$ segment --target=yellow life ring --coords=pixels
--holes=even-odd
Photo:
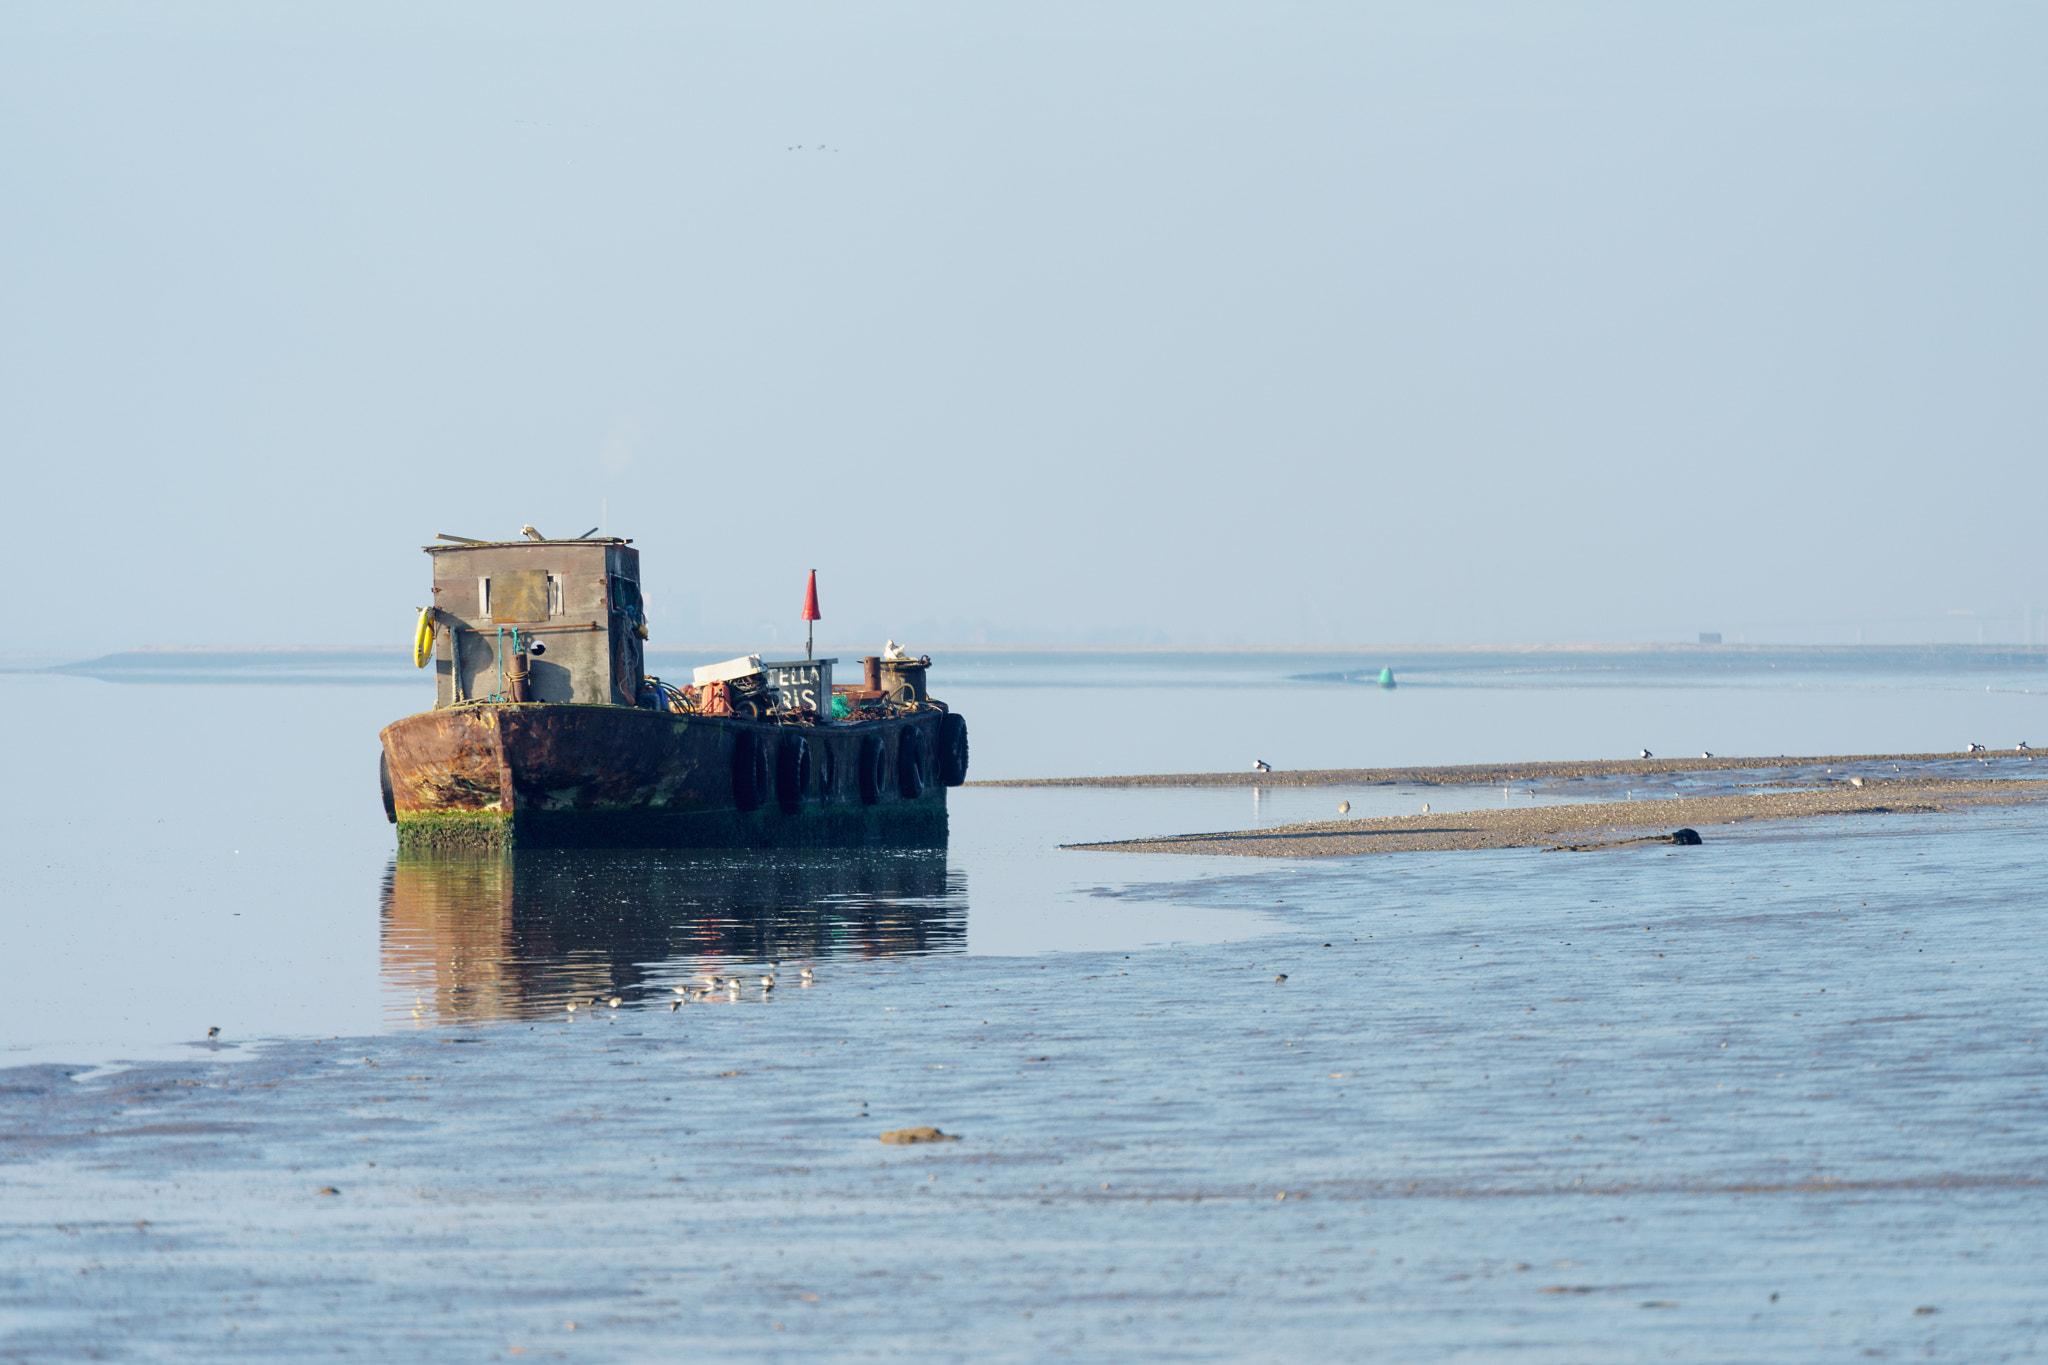
[[[424,667],[431,656],[434,638],[433,607],[421,608],[416,629],[413,655],[415,667]]]

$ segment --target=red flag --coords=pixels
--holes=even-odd
[[[801,619],[808,621],[817,621],[822,619],[818,602],[816,576],[816,570],[810,570]]]

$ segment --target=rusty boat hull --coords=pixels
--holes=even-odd
[[[400,848],[417,850],[531,847],[939,847],[947,840],[946,787],[965,779],[965,722],[937,708],[852,723],[796,724],[674,713],[600,704],[498,702],[445,707],[397,720],[381,732],[386,814],[397,826]]]

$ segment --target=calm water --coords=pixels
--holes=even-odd
[[[1321,818],[1348,794],[1356,815],[1623,791],[959,791],[943,854],[769,856],[562,853],[462,863],[397,861],[371,785],[375,729],[418,695],[383,683],[119,685],[83,678],[13,676],[6,823],[13,868],[0,1021],[13,1070],[0,1073],[0,1357],[507,1359],[637,1360],[693,1342],[784,1356],[1675,1359],[2033,1358],[2044,1345],[2041,848],[2048,814],[2030,809],[1747,831],[1692,848],[1578,856],[1511,852],[1276,863],[1062,852],[1060,842]],[[1652,725],[1715,731],[1717,753],[1929,749],[2032,738],[2041,679],[2018,668],[1985,683],[1901,670],[1820,686],[1658,680],[1370,689],[1231,662],[1214,677],[977,677],[947,691],[974,724],[976,776],[1230,768],[1241,749],[1287,767],[1686,750]],[[668,1008],[671,984],[700,966],[780,957],[816,962],[818,984]],[[926,1122],[965,1136],[958,1144],[883,1148],[879,1131]],[[617,993],[619,1009],[561,1007]]]

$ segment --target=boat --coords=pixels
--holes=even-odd
[[[413,661],[435,671],[434,707],[393,722],[381,731],[380,785],[401,849],[420,851],[537,847],[939,847],[947,840],[946,788],[964,783],[969,756],[965,719],[925,690],[930,656],[913,658],[895,646],[863,660],[859,683],[834,684],[832,658],[766,660],[754,654],[695,670],[691,684],[674,685],[646,671],[647,624],[638,553],[630,539],[595,535],[552,541],[527,528],[524,540],[488,541],[442,535],[430,546],[433,602],[418,614]],[[804,615],[817,619],[814,572]]]

